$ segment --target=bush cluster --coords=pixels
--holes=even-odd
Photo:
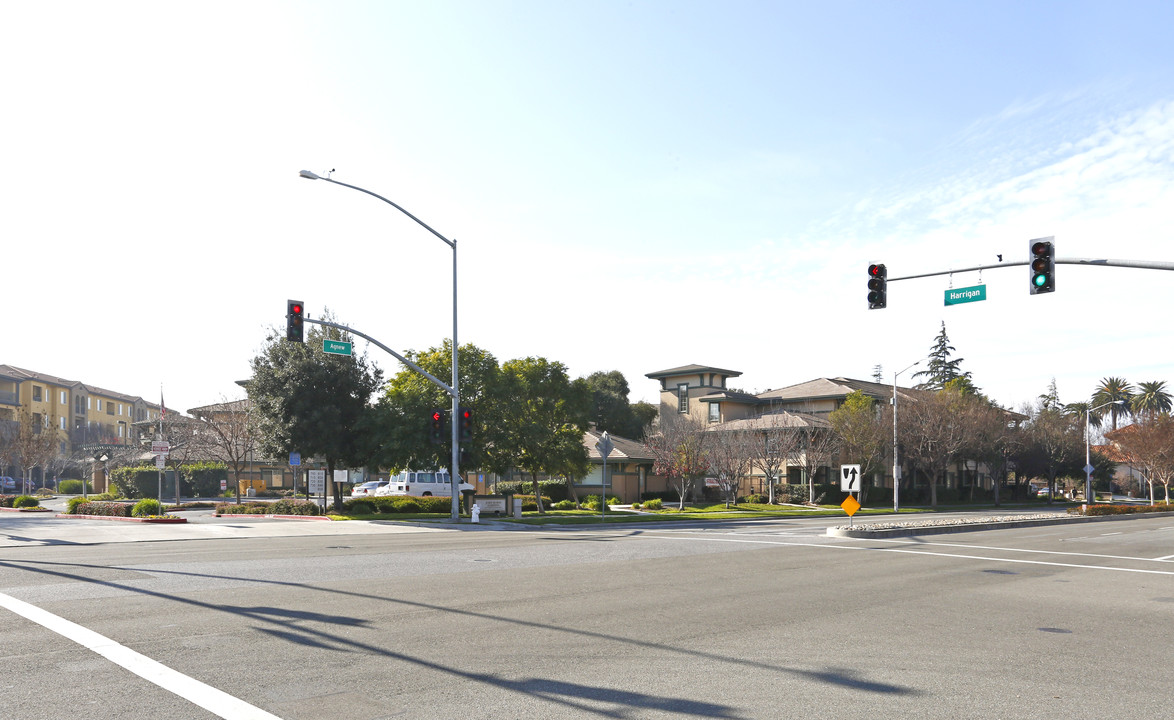
[[[751,504],[767,504],[768,500],[767,496],[758,494],[751,494],[741,499],[740,502]]]
[[[154,517],[162,515],[162,509],[158,500],[153,498],[144,498],[135,503],[131,510],[131,517]]]
[[[646,510],[661,510],[663,506],[662,499],[660,498],[653,498],[645,501],[641,506]]]
[[[556,502],[569,499],[568,487],[565,480],[543,480],[538,482],[543,498],[550,498]],[[534,492],[532,481],[502,481],[497,483],[495,487],[498,494],[504,494],[520,496],[525,495],[533,496]]]
[[[317,516],[322,514],[322,510],[315,501],[291,498],[284,498],[273,503],[259,502],[247,502],[239,504],[231,503],[220,503],[216,505],[216,513],[226,515],[242,514],[261,515],[286,515]]]
[[[16,496],[10,495],[0,495],[0,507],[13,507]]]
[[[1090,516],[1116,515],[1161,512],[1174,512],[1174,505],[1163,503],[1152,505],[1090,505],[1084,514]],[[1082,514],[1081,508],[1068,508],[1068,514]]]
[[[451,512],[451,498],[442,496],[417,497],[411,496],[376,496],[372,497],[345,500],[343,504],[343,512],[350,515],[373,514],[443,513],[447,514]]]
[[[556,510],[571,510],[575,509],[575,503],[569,499],[567,500],[561,500],[553,504],[552,508]]]
[[[58,487],[61,494],[74,495],[83,493],[83,485],[81,480],[73,479],[61,480]],[[92,487],[87,481],[86,486],[87,491],[92,491]]]
[[[102,501],[85,501],[81,498],[74,498],[82,502],[75,503],[70,500],[71,514],[115,517],[132,517],[131,513],[134,506],[130,503]]]
[[[39,507],[39,500],[33,496],[27,495],[21,495],[14,498],[11,506],[15,508],[30,507]]]
[[[310,516],[317,516],[322,514],[322,509],[316,502],[308,500],[292,498],[283,498],[269,505],[271,514]]]

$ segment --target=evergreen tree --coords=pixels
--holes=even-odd
[[[979,390],[971,383],[971,375],[969,371],[964,372],[959,369],[962,358],[951,359],[951,354],[956,350],[949,342],[944,321],[943,320],[941,330],[937,336],[928,356],[928,364],[926,369],[913,374],[913,379],[924,375],[927,380],[918,384],[917,388],[937,391],[943,389],[949,381],[963,379],[962,386],[976,394]]]

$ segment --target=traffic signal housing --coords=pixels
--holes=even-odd
[[[1054,292],[1055,288],[1055,245],[1052,238],[1044,238],[1029,241],[1030,293],[1032,295]]]
[[[442,409],[434,409],[431,414],[430,418],[429,439],[434,444],[442,444],[445,439],[445,435],[444,431],[446,423],[447,412]]]
[[[868,297],[869,309],[881,309],[887,307],[887,270],[885,264],[869,264],[868,269],[869,278],[868,285],[869,292]]]
[[[304,342],[304,305],[302,301],[292,300],[287,300],[287,329],[286,340],[294,342]]]
[[[461,443],[466,443],[472,441],[472,414],[470,408],[461,407],[459,410],[459,439]]]

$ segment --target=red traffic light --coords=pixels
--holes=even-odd
[[[434,411],[432,415],[432,419],[434,423],[439,422],[442,417],[441,411]]]
[[[885,264],[871,264],[868,268],[868,274],[872,277],[882,278],[882,279],[887,277],[887,270]]]

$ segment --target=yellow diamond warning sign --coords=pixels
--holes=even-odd
[[[852,496],[850,494],[849,497],[842,502],[841,506],[850,517],[854,515],[861,507],[860,503]]]

